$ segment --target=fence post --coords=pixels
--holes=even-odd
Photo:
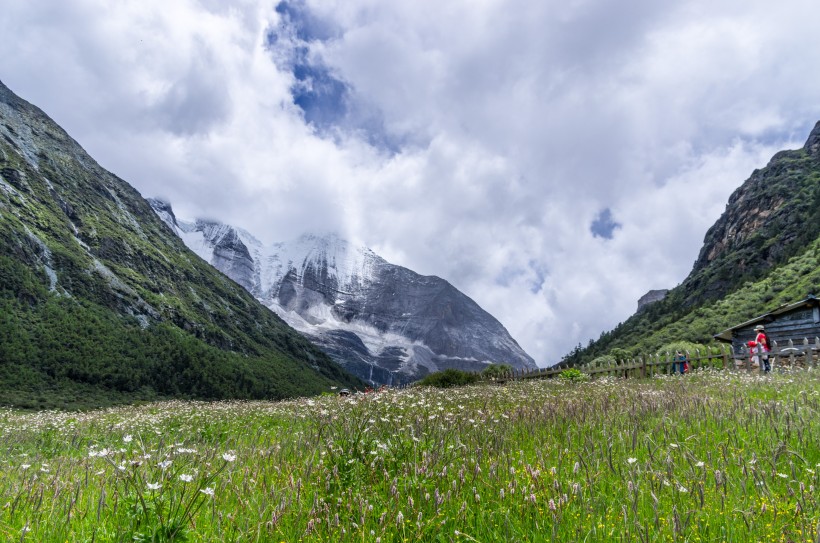
[[[728,349],[725,345],[722,350],[723,350],[722,359],[723,369],[726,370],[728,366],[729,348]]]
[[[820,359],[820,337],[815,337],[815,347],[817,358]],[[816,363],[814,356],[812,356],[812,367],[816,369]]]
[[[779,350],[778,343],[774,340],[772,340],[770,348],[770,363],[772,371],[776,371],[775,370],[780,361]]]
[[[794,355],[794,343],[792,339],[789,339],[788,342],[789,354],[789,363],[790,369],[794,369],[795,358]]]
[[[803,344],[805,352],[805,354],[804,363],[806,368],[809,368],[810,364],[811,357],[811,353],[809,345],[809,341],[807,337],[804,337]]]

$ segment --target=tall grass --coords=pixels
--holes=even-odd
[[[659,377],[644,381],[605,379],[583,384],[558,380],[446,389],[410,389],[342,398],[334,396],[279,403],[165,403],[84,413],[0,411],[0,540],[26,542],[105,541],[262,541],[442,541],[481,542],[504,541],[818,541],[820,466],[820,378],[811,371],[765,377],[707,371],[681,377]]]

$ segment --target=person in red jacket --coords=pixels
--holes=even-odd
[[[763,325],[758,325],[754,328],[757,333],[755,340],[757,347],[757,351],[760,357],[760,362],[763,366],[763,371],[767,373],[771,370],[768,352],[769,353],[771,349],[769,340],[767,336]]]

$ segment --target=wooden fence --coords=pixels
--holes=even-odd
[[[676,361],[674,352],[661,355],[649,355],[628,360],[618,361],[611,365],[600,367],[577,367],[580,371],[592,377],[611,376],[626,378],[635,377],[646,378],[661,374],[673,374]],[[812,343],[807,338],[797,343],[791,340],[784,345],[779,345],[774,340],[771,351],[768,355],[772,372],[788,368],[816,368],[820,363],[820,338],[816,337]],[[700,368],[708,368],[726,369],[736,371],[763,372],[763,364],[752,363],[752,355],[746,346],[740,353],[733,353],[731,347],[727,346],[717,352],[713,349],[702,353],[697,350],[693,353],[685,352],[687,362],[691,371]],[[570,367],[565,365],[558,365],[549,368],[512,370],[495,378],[498,380],[511,380],[553,378]]]

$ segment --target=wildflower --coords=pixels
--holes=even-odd
[[[179,477],[180,480],[187,483],[187,482],[191,482],[193,479],[192,475],[188,474],[181,474]]]
[[[126,443],[130,443],[132,440],[133,439],[131,435],[130,434],[126,434],[123,438],[123,441]]]
[[[22,470],[26,470],[32,466],[29,464],[22,464],[21,466]]]
[[[163,470],[167,469],[172,463],[172,461],[170,460],[165,460],[167,461],[162,461],[157,464],[158,467]]]
[[[550,499],[548,503],[548,508],[549,506],[550,511],[556,511],[557,508],[555,503],[553,499]]]
[[[637,458],[631,457],[627,459],[627,461],[629,464],[633,464],[637,462]]]
[[[150,490],[156,490],[160,489],[162,485],[159,483],[147,483],[147,488]]]
[[[236,455],[231,453],[223,453],[222,456],[223,460],[227,462],[234,462],[236,458]]]
[[[400,511],[399,511],[396,517],[396,521],[397,525],[398,525],[402,524],[404,520],[404,516],[402,512]]]
[[[704,467],[704,465],[705,465],[703,461],[700,461],[696,463],[696,467]]]
[[[203,489],[200,489],[200,492],[209,496],[214,496],[214,488],[212,487],[207,487]]]
[[[672,448],[678,448],[678,444],[674,443],[671,443],[670,446]]]

